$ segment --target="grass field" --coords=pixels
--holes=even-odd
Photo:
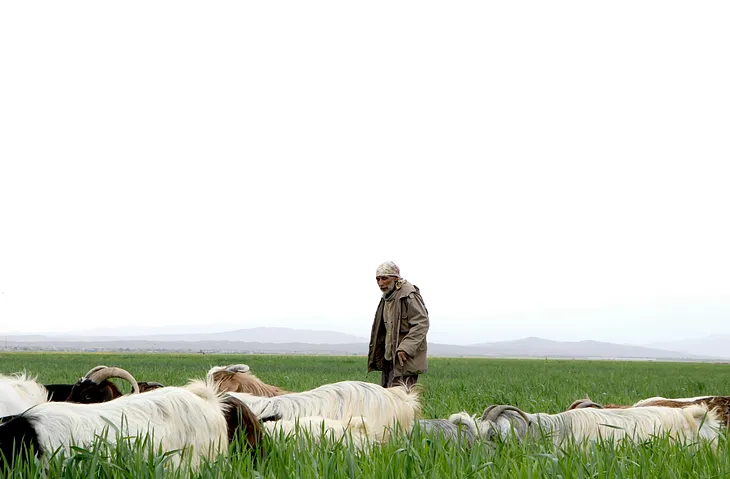
[[[714,448],[705,443],[693,448],[685,444],[670,444],[665,437],[640,445],[597,444],[586,449],[568,448],[557,452],[546,440],[519,445],[511,440],[491,448],[480,445],[469,450],[433,437],[403,435],[364,454],[338,444],[308,445],[274,439],[267,441],[268,455],[254,464],[246,453],[234,450],[230,456],[204,466],[198,477],[359,477],[483,477],[506,478],[550,477],[577,478],[610,477],[614,478],[730,477],[730,458],[725,435]],[[464,410],[475,415],[491,404],[511,404],[530,412],[560,412],[574,400],[588,394],[596,402],[628,404],[649,396],[683,397],[707,394],[729,395],[730,364],[631,362],[431,358],[428,375],[421,375],[423,418],[443,417]],[[46,383],[72,382],[96,364],[124,367],[138,379],[159,381],[167,385],[182,385],[190,378],[203,377],[210,366],[245,362],[262,380],[289,390],[303,390],[339,380],[379,381],[377,374],[365,375],[365,357],[212,355],[0,353],[0,374],[27,370]],[[70,458],[53,457],[46,466],[31,462],[3,472],[1,477],[189,477],[188,471],[165,468],[165,458],[141,447],[136,451],[120,446],[110,450],[101,444],[89,451],[80,450]]]

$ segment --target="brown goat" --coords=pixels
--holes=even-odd
[[[289,394],[290,392],[265,383],[256,376],[249,372],[250,368],[244,364],[221,367],[213,367],[208,372],[208,377],[213,383],[218,385],[218,390],[222,392],[231,392],[248,393],[256,396],[271,397]]]

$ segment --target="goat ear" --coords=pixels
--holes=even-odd
[[[263,430],[257,418],[246,404],[230,395],[226,395],[222,401],[227,407],[224,413],[227,425],[228,431],[229,442],[232,443],[238,432],[245,435],[246,442],[251,449],[253,456],[257,453],[263,454]]]

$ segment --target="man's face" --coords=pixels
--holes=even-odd
[[[387,293],[393,289],[397,278],[393,276],[376,276],[376,280],[378,284],[378,286],[382,293]]]

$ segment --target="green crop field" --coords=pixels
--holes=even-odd
[[[324,442],[316,445],[270,437],[265,443],[267,454],[255,462],[234,443],[230,455],[204,465],[195,477],[303,477],[307,478],[468,477],[521,478],[538,477],[587,478],[646,478],[730,477],[730,461],[726,434],[715,444],[670,443],[664,436],[642,444],[600,442],[585,448],[569,447],[557,451],[549,441],[506,442],[490,445],[479,443],[472,448],[417,433],[397,435],[390,443],[375,446],[367,452],[358,452],[345,445]],[[511,404],[529,412],[561,412],[572,402],[588,394],[596,402],[629,404],[650,396],[683,397],[707,394],[730,395],[730,364],[689,363],[431,358],[429,373],[420,378],[423,418],[444,418],[459,410],[479,415],[490,404]],[[202,378],[210,366],[245,363],[263,380],[294,392],[341,380],[379,381],[377,374],[366,375],[364,357],[244,355],[92,354],[0,353],[0,373],[5,374],[27,370],[46,383],[72,382],[96,365],[120,366],[132,372],[138,380],[158,381],[168,385],[184,385],[189,378]],[[191,477],[189,470],[166,467],[167,456],[143,448],[126,445],[108,446],[101,443],[87,449],[78,449],[69,457],[54,456],[45,462],[31,461],[17,464],[13,470],[0,471],[0,477],[64,477]]]

